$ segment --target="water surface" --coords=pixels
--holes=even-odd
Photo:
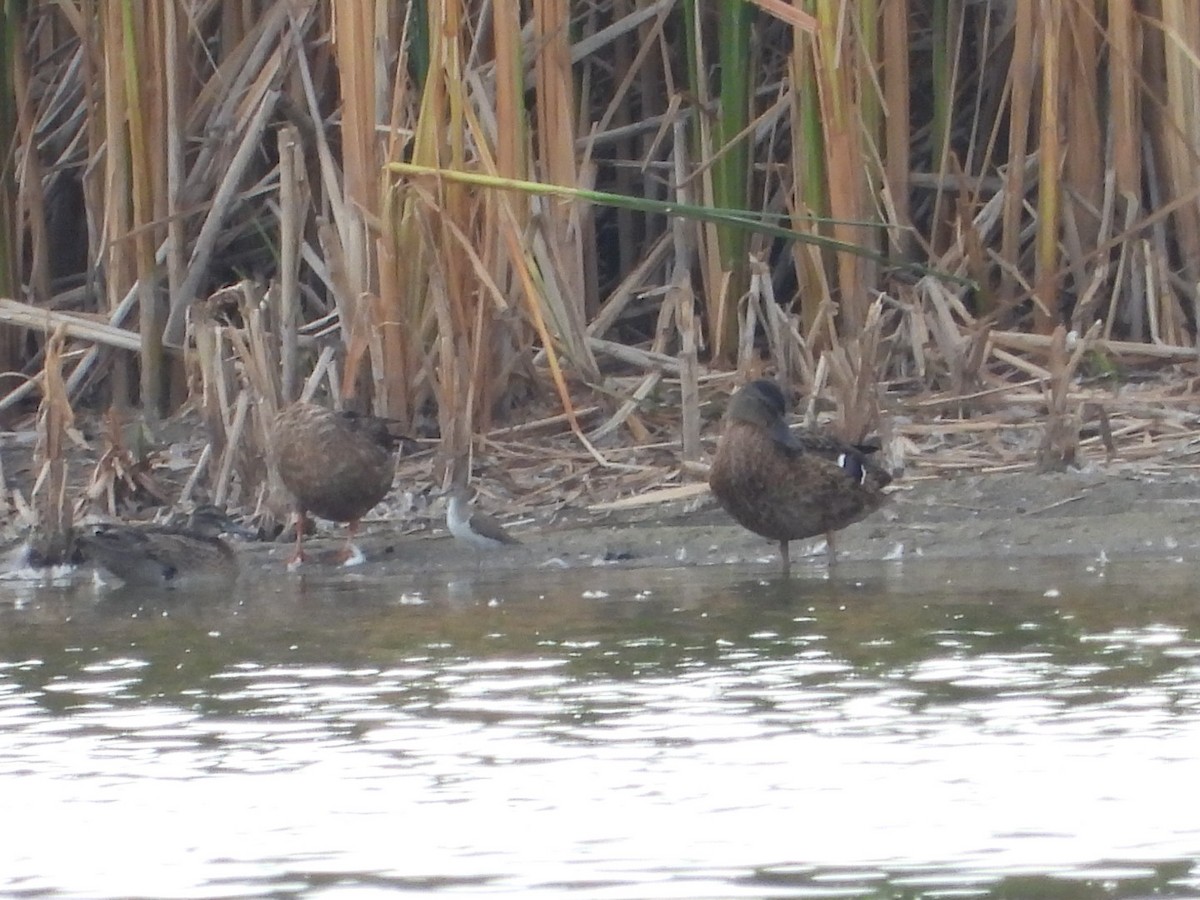
[[[1200,897],[1200,607],[1196,565],[1170,560],[1090,564],[1073,561],[878,564],[776,578],[769,569],[537,572],[517,580],[383,581],[366,575],[244,580],[234,595],[96,595],[92,589],[0,589],[0,894],[25,897],[342,897],[397,893],[503,897],[664,898],[783,897]]]

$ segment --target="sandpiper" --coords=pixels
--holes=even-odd
[[[454,537],[482,549],[492,549],[506,545],[516,545],[522,543],[507,532],[498,520],[472,507],[468,499],[468,489],[464,486],[456,486],[451,491],[447,511],[447,527]]]

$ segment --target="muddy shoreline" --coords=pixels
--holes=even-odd
[[[838,557],[842,562],[891,560],[1080,557],[1099,560],[1132,555],[1191,556],[1200,545],[1195,523],[1200,511],[1200,479],[1187,471],[1149,476],[1130,469],[1039,474],[1032,471],[899,480],[888,505],[868,519],[837,533]],[[424,522],[410,521],[408,533],[398,533],[394,523],[370,521],[359,543],[368,559],[357,571],[377,577],[445,573],[494,576],[537,569],[676,567],[691,565],[753,565],[770,574],[779,568],[775,545],[737,526],[706,493],[685,500],[617,511],[561,510],[553,520],[516,523],[511,529],[522,545],[481,552],[453,540],[436,514],[441,508],[435,505]],[[240,553],[255,570],[283,572],[289,544],[240,544]],[[826,566],[823,539],[794,543],[793,558],[802,566]],[[319,553],[337,549],[339,530],[322,530],[324,536],[308,545]],[[337,570],[317,559],[298,571],[331,573]]]
[[[1076,557],[1095,560],[1133,555],[1194,556],[1200,543],[1195,523],[1200,513],[1200,471],[1188,457],[1173,461],[1163,456],[1150,460],[1088,461],[1082,469],[1040,474],[1033,467],[990,474],[919,467],[894,481],[886,507],[837,534],[838,556],[843,562],[896,560]],[[489,577],[547,569],[674,567],[697,565],[750,565],[767,574],[778,571],[777,546],[735,525],[699,481],[665,490],[628,488],[617,503],[611,484],[604,487],[608,502],[593,503],[596,491],[557,492],[543,505],[515,501],[505,509],[497,469],[490,465],[482,476],[484,509],[500,517],[522,545],[481,551],[458,542],[445,531],[444,500],[431,487],[429,454],[422,459],[403,461],[393,494],[365,520],[358,543],[368,558],[364,565],[346,570],[321,560],[341,547],[342,527],[322,521],[317,536],[306,545],[316,558],[298,571],[323,575],[354,572],[373,578],[448,573],[464,578]],[[284,577],[292,548],[288,541],[236,543],[244,577]],[[32,484],[32,436],[9,433],[0,444],[7,481]],[[823,539],[793,543],[791,556],[798,566],[823,569],[827,565]],[[182,481],[195,457],[194,446],[176,444],[174,477]],[[5,540],[10,568],[26,526],[10,517]],[[83,454],[71,464],[77,479],[90,471],[95,463]],[[403,491],[404,484],[425,485],[425,491]]]

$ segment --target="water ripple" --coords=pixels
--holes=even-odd
[[[807,601],[805,616],[742,585],[678,603],[668,582],[635,600],[584,600],[577,585],[558,598],[543,589],[525,603],[510,589],[502,608],[439,603],[437,590],[423,587],[423,605],[359,600],[354,614],[245,607],[240,625],[214,628],[206,613],[94,623],[95,635],[43,627],[0,645],[0,791],[13,815],[0,819],[0,893],[69,897],[337,896],[400,891],[456,895],[631,897],[1052,896],[1128,893],[1185,896],[1200,891],[1200,791],[1193,772],[1200,731],[1200,623],[1149,597],[1145,621],[1116,621],[1108,604],[1048,609],[1040,592],[1013,610],[961,597],[901,605],[855,587],[856,606],[837,596]]]

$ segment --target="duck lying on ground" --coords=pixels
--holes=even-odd
[[[174,517],[166,524],[141,524],[103,523],[80,527],[76,539],[80,556],[119,578],[128,585],[170,587],[187,584],[227,584],[236,579],[238,572],[236,554],[219,535],[226,533],[245,533],[223,510],[207,505],[198,507],[192,513]]]

